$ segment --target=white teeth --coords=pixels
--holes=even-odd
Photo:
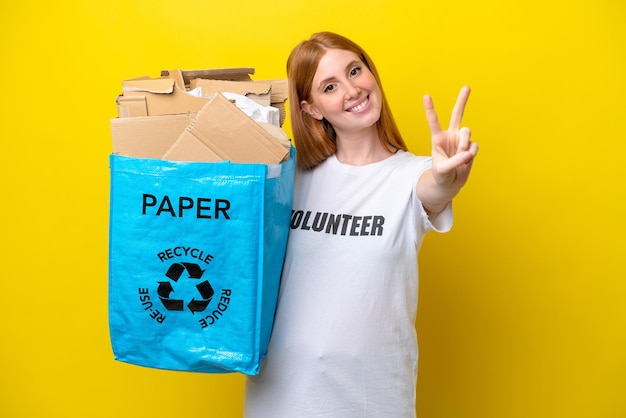
[[[366,98],[365,100],[358,105],[351,108],[350,111],[353,112],[357,112],[361,110],[368,104],[369,98]]]

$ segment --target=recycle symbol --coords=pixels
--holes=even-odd
[[[199,295],[200,299],[193,297],[187,306],[192,313],[204,311],[209,304],[214,294],[214,290],[207,279],[195,285]],[[172,281],[177,283],[180,278],[186,270],[188,274],[188,278],[196,280],[200,280],[204,272],[198,264],[182,262],[183,263],[175,263],[171,265],[165,275]],[[166,309],[172,311],[184,311],[184,300],[170,298],[170,294],[176,292],[170,281],[160,281],[157,292],[161,301]]]

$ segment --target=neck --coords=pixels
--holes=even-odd
[[[384,160],[394,153],[384,148],[380,140],[376,129],[371,129],[366,132],[362,132],[347,136],[345,135],[337,136],[337,146],[336,157],[341,163],[351,165],[360,166],[369,164]]]

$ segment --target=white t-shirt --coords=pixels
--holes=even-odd
[[[417,253],[425,233],[432,228],[445,233],[452,225],[451,205],[431,224],[416,194],[417,179],[431,164],[430,158],[416,156],[407,152],[400,151],[385,160],[364,166],[344,165],[332,156],[313,170],[297,172],[290,231],[273,334],[259,375],[248,378],[246,387],[245,418],[289,418],[414,417],[418,353],[415,326],[418,284]]]

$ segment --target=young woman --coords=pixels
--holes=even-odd
[[[432,157],[420,157],[409,153],[392,117],[374,64],[360,46],[340,35],[325,32],[316,34],[293,49],[287,63],[290,92],[290,111],[297,154],[297,171],[290,233],[273,333],[261,373],[247,380],[245,411],[246,418],[368,417],[393,418],[414,417],[418,352],[415,328],[418,282],[417,254],[424,235],[429,230],[448,231],[452,224],[451,201],[466,182],[479,147],[470,140],[470,130],[459,127],[470,88],[461,88],[448,130],[442,130],[430,96],[423,98],[426,116],[432,135]]]

